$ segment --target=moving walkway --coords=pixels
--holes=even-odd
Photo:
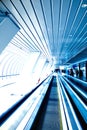
[[[35,88],[29,93],[27,94],[20,100],[4,113],[1,116],[0,122],[1,128],[2,129],[7,128],[5,129],[12,130],[21,130],[19,129],[28,130],[51,130],[55,129],[55,130],[59,129],[60,130],[85,130],[87,125],[87,102],[87,98],[86,83],[84,82],[82,87],[82,83],[80,88],[79,84],[78,86],[79,81],[73,77],[71,76],[63,76],[59,73],[57,74],[56,72],[56,76],[52,75],[47,78],[43,81]]]
[[[61,76],[59,73],[58,78],[59,76],[60,89],[59,87],[60,91],[59,89],[60,93],[59,91],[60,95],[60,100],[61,100],[64,113],[63,117],[65,114],[65,119],[66,125],[68,129],[72,129],[72,130],[76,129],[83,130],[81,129],[85,130],[87,126],[87,115],[86,117],[87,113],[87,90],[86,92],[87,86],[86,88],[87,84],[85,83],[84,82],[82,86],[82,84],[78,85],[78,80],[74,78],[71,76]],[[82,89],[83,87],[83,91],[79,89]],[[77,84],[76,82],[77,80]],[[83,82],[82,80],[81,82]]]

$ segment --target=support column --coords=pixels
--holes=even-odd
[[[86,60],[85,67],[86,68],[85,70],[86,72],[85,71],[86,75],[86,82],[87,80],[87,62]]]
[[[78,64],[79,67],[79,71],[78,69],[79,73],[78,77],[80,78],[80,62],[79,65]]]

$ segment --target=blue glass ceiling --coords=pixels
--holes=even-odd
[[[37,51],[41,52],[48,61],[52,61],[57,65],[61,64],[65,64],[82,51],[86,48],[87,48],[87,0],[38,0],[1,0],[0,3],[0,12],[4,12],[2,13],[8,12],[8,16],[20,27],[20,30],[12,40],[10,43],[26,52],[31,51]]]

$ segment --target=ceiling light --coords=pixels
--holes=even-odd
[[[70,37],[72,37],[71,33],[69,36]]]
[[[87,6],[87,4],[82,4],[82,8],[86,8]]]

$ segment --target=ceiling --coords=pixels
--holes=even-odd
[[[49,61],[53,61],[54,64],[57,65],[69,63],[72,61],[71,63],[75,61],[76,63],[76,59],[73,57],[79,56],[80,58],[83,54],[86,59],[87,59],[87,53],[82,53],[81,55],[77,55],[82,52],[80,51],[84,52],[85,51],[83,50],[87,48],[87,0],[36,0],[1,0],[0,3],[0,14],[3,15],[8,16],[20,27],[19,31],[11,41],[10,43],[11,45],[9,46],[15,46],[21,50],[28,53],[29,52],[36,52],[38,51],[43,54],[44,57]]]

